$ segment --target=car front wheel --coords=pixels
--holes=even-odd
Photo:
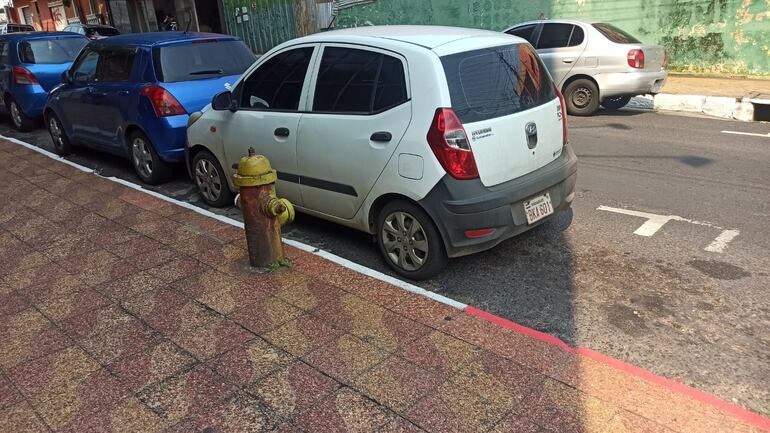
[[[165,162],[161,160],[147,136],[141,132],[137,131],[130,135],[129,140],[129,155],[136,173],[143,182],[151,185],[155,185],[166,181],[171,175],[171,167]]]
[[[66,156],[72,153],[72,145],[58,117],[53,113],[49,113],[47,121],[49,133],[51,137],[55,152],[61,156]]]
[[[440,234],[429,216],[419,207],[406,201],[399,200],[388,203],[379,214],[377,222],[377,237],[380,250],[388,265],[400,275],[415,280],[420,280],[432,277],[442,271],[448,262],[447,255]]]
[[[200,193],[202,200],[207,204],[214,207],[222,207],[233,204],[233,194],[230,190],[226,178],[227,174],[223,170],[220,164],[215,156],[206,150],[202,150],[194,156],[192,169],[194,179]]]
[[[578,116],[590,116],[596,112],[599,106],[599,91],[596,85],[592,81],[585,79],[577,79],[566,86],[564,93],[568,114]]]
[[[604,99],[601,104],[604,108],[612,110],[616,110],[621,108],[625,106],[630,102],[631,98],[630,96],[619,96],[615,97],[612,97]]]

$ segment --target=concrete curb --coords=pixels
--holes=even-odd
[[[698,113],[720,118],[737,120],[742,121],[754,121],[754,104],[747,98],[739,98],[697,95],[690,95],[668,94],[662,93],[653,96],[653,109],[663,111],[691,112]]]

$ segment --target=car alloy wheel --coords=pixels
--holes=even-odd
[[[65,146],[62,130],[57,119],[52,116],[49,120],[49,131],[52,138],[53,144],[57,151],[61,152]]]
[[[195,179],[199,190],[206,200],[210,202],[215,202],[219,200],[222,192],[222,182],[220,174],[216,167],[211,162],[204,158],[198,160],[195,166]]]
[[[135,137],[131,144],[132,152],[132,160],[135,167],[144,178],[151,178],[153,173],[153,159],[146,141],[140,137]]]
[[[410,272],[418,270],[424,265],[430,252],[427,237],[424,229],[417,219],[408,213],[401,211],[390,213],[385,219],[381,234],[385,251],[389,259],[400,268]]]
[[[16,102],[15,101],[11,101],[10,106],[10,112],[12,120],[17,128],[21,128],[23,123],[23,120],[21,116],[21,112]]]

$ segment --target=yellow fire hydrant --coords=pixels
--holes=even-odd
[[[282,250],[281,233],[280,226],[289,222],[293,221],[295,213],[293,205],[286,199],[277,198],[275,191],[275,183],[277,179],[277,173],[271,166],[267,158],[261,155],[255,155],[255,148],[249,148],[247,156],[241,158],[238,163],[237,172],[234,176],[234,182],[240,191],[235,201],[236,206],[242,210],[243,214],[250,264],[255,267],[266,267],[281,262],[284,258]]]

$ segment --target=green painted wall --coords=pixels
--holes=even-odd
[[[224,19],[228,33],[241,37],[251,48],[256,53],[263,53],[284,41],[294,38],[296,34],[293,7],[293,0],[223,0]]]
[[[516,23],[537,19],[542,12],[546,17],[611,22],[645,42],[665,45],[671,57],[670,69],[698,73],[720,73],[762,75],[770,76],[770,0],[525,0],[378,0],[371,4],[343,10],[337,20],[337,28],[376,24],[435,24],[501,30]]]

